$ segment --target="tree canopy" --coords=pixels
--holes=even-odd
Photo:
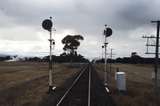
[[[83,36],[79,35],[68,35],[62,39],[62,43],[64,44],[63,50],[68,52],[72,55],[75,55],[76,53],[77,48],[80,46],[80,40],[83,40],[84,39]]]

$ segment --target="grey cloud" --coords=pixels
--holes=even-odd
[[[0,12],[0,28],[8,27],[21,26],[26,26],[38,31],[42,30],[41,25],[42,20],[50,16],[54,16],[53,20],[56,25],[58,33],[59,32],[65,29],[72,29],[81,34],[87,36],[95,36],[98,40],[102,36],[102,32],[104,28],[104,24],[108,24],[111,28],[112,27],[114,32],[112,38],[114,43],[118,46],[116,39],[121,40],[125,40],[125,42],[131,45],[132,38],[130,38],[130,34],[134,33],[137,28],[145,28],[149,26],[156,27],[151,25],[150,21],[156,19],[160,18],[159,9],[160,2],[157,0],[133,0],[135,1],[127,0],[99,0],[66,0],[62,1],[52,0],[25,0],[2,0],[0,6],[1,7]],[[31,34],[30,32],[30,36],[34,36]],[[32,39],[38,39],[37,37]],[[95,40],[94,38],[90,40]]]
[[[33,25],[34,24],[39,24],[40,21],[44,18],[50,15],[52,15],[56,17],[58,22],[56,22],[62,26],[65,25],[69,27],[79,28],[80,27],[85,29],[85,27],[83,23],[85,23],[87,28],[91,28],[88,26],[98,25],[102,25],[106,23],[110,24],[117,28],[121,29],[125,28],[127,29],[131,27],[131,28],[138,27],[144,24],[149,21],[149,20],[154,18],[155,14],[153,13],[156,13],[152,10],[155,5],[156,4],[157,4],[155,0],[151,1],[145,0],[136,0],[132,2],[131,1],[123,0],[120,2],[113,0],[114,1],[100,0],[99,1],[93,0],[79,0],[70,2],[66,4],[62,3],[58,4],[57,5],[51,2],[51,4],[38,4],[38,0],[37,2],[23,2],[19,0],[14,0],[14,2],[11,0],[7,0],[0,3],[4,13],[9,16],[14,17],[17,19],[17,23],[29,24]],[[69,1],[71,0],[66,0]]]

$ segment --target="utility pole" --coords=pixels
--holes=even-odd
[[[104,79],[104,84],[105,86],[109,85],[107,84],[109,76],[109,74],[107,72],[107,44],[108,46],[107,37],[108,37],[112,35],[112,29],[108,27],[106,26],[108,25],[105,25],[105,29],[103,34],[104,34],[105,39],[104,43],[105,51],[105,66]]]
[[[155,52],[149,52],[149,47],[155,47],[157,45],[153,43],[155,42],[150,42],[156,39],[156,36],[150,35],[152,36],[148,36],[145,35],[141,37],[147,39],[146,44],[146,53],[144,54],[155,54]]]
[[[159,31],[160,25],[160,21],[159,20],[157,21],[151,21],[151,23],[156,23],[157,25],[157,30],[156,43],[155,56],[155,63],[154,65],[155,69],[154,67],[155,75],[155,90],[157,93],[157,75],[158,71],[159,57]]]

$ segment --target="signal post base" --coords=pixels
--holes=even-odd
[[[49,86],[49,89],[47,93],[49,94],[54,92],[53,91],[57,88],[54,86]]]

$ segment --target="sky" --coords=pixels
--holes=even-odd
[[[53,17],[53,21],[54,27],[57,31],[53,31],[53,38],[56,43],[52,54],[60,55],[63,51],[63,46],[61,40],[67,35],[78,34],[83,35],[84,39],[81,43],[80,47],[78,48],[78,52],[88,58],[98,58],[102,57],[102,49],[101,47],[104,42],[104,38],[103,33],[105,23],[113,30],[113,34],[107,39],[109,43],[107,49],[109,54],[111,48],[113,48],[114,57],[130,56],[131,52],[136,52],[142,56],[152,56],[150,55],[145,55],[146,49],[145,44],[146,40],[141,37],[144,35],[156,35],[156,24],[149,22],[152,20],[156,20],[160,19],[160,13],[159,15],[160,5],[160,0],[96,0],[1,0],[0,5],[0,54],[15,54],[23,56],[41,56],[48,55],[49,47],[49,41],[48,43],[49,36],[49,32],[43,29],[41,25],[43,20],[48,18],[51,16]]]

